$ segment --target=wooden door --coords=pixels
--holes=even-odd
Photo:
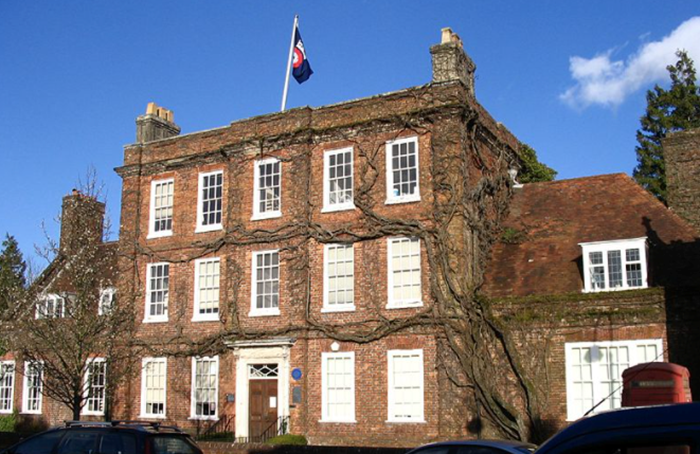
[[[249,436],[252,441],[261,441],[264,432],[277,421],[278,410],[277,393],[278,383],[277,379],[251,379],[249,382]],[[270,433],[269,436],[274,436],[274,433]],[[271,431],[277,430],[274,427]]]

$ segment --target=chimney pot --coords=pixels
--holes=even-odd
[[[441,44],[445,44],[451,42],[453,33],[450,27],[446,27],[441,29],[442,34],[441,39]]]

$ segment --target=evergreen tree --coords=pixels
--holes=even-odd
[[[27,267],[17,242],[13,236],[7,234],[5,239],[2,244],[2,250],[0,253],[0,316],[11,306],[11,302],[26,285],[26,279],[25,275]]]
[[[521,162],[521,168],[517,178],[519,183],[528,183],[548,181],[554,180],[557,174],[557,171],[540,162],[537,157],[536,151],[527,144],[521,143],[520,146],[519,155]]]
[[[642,128],[636,132],[638,144],[636,148],[638,164],[634,171],[634,177],[636,181],[663,202],[666,203],[666,185],[665,166],[661,141],[670,133],[700,127],[700,88],[696,83],[696,72],[693,61],[688,55],[686,51],[678,51],[675,55],[679,58],[675,65],[667,66],[671,81],[670,89],[666,90],[657,85],[647,92],[647,110],[640,120]]]

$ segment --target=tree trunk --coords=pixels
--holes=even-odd
[[[81,410],[82,396],[80,391],[74,393],[73,400],[72,410],[73,414],[72,419],[75,421],[79,421],[81,417]]]

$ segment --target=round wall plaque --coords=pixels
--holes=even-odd
[[[293,379],[296,380],[300,380],[302,376],[302,372],[301,369],[297,368],[294,368],[291,374]]]

